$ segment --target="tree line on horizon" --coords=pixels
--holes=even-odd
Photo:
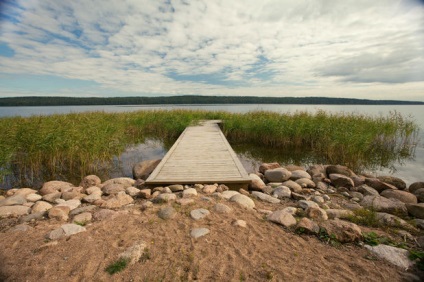
[[[313,97],[269,97],[247,96],[201,96],[181,96],[147,97],[109,97],[105,98],[93,97],[41,97],[37,96],[31,97],[12,97],[0,98],[0,106],[56,106],[103,105],[147,105],[170,104],[311,104],[315,105],[319,104],[342,105],[424,105],[424,102],[414,101],[378,100],[359,99],[347,98]]]

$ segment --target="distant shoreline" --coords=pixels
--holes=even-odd
[[[35,97],[12,97],[0,98],[0,107],[31,106],[80,106],[103,105],[128,106],[159,105],[213,105],[236,104],[283,104],[318,105],[424,105],[424,102],[414,101],[378,100],[343,98],[315,97],[269,97],[247,96],[177,96],[155,97],[111,97],[107,98],[89,97]]]

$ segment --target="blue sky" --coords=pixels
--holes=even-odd
[[[291,1],[287,0],[261,1],[253,0],[207,1],[78,0],[72,1],[42,0],[2,0],[0,4],[0,97],[27,96],[94,96],[101,97],[124,96],[213,95],[248,96],[313,96],[424,101],[424,1],[412,0],[346,0],[307,0]]]

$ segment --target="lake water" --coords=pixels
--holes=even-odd
[[[405,180],[408,184],[418,181],[424,181],[424,105],[386,105],[382,106],[370,105],[270,105],[266,104],[256,105],[238,105],[166,105],[140,106],[136,105],[132,106],[76,106],[24,107],[0,107],[0,117],[17,116],[47,115],[95,111],[114,112],[121,112],[158,110],[187,109],[194,110],[225,111],[239,113],[246,113],[252,111],[262,110],[283,113],[287,112],[306,111],[313,113],[319,110],[323,110],[327,112],[336,113],[344,112],[351,113],[365,114],[374,116],[387,115],[391,112],[396,111],[405,116],[411,117],[421,128],[419,136],[420,141],[416,149],[414,159],[403,161],[394,165],[395,170],[387,168],[374,172],[379,175],[386,174],[392,174]],[[110,172],[110,177],[127,176],[131,176],[131,170],[132,164],[145,160],[159,158],[163,157],[166,152],[161,142],[149,140],[145,143],[130,147],[120,156],[116,158],[115,162],[120,164],[115,166],[114,170]],[[239,157],[248,171],[254,171],[258,166],[261,161],[266,161],[266,158],[260,159],[252,157],[248,154],[238,152]]]

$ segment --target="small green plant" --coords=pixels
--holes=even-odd
[[[115,274],[116,273],[121,271],[127,267],[129,260],[124,258],[121,258],[116,261],[108,266],[105,270],[107,272],[111,275]]]
[[[74,221],[74,224],[80,225],[81,226],[85,226],[87,223],[87,221]]]
[[[144,262],[151,259],[151,257],[150,250],[147,248],[145,248],[143,253],[140,259],[141,262]]]
[[[337,239],[335,235],[336,234],[328,234],[328,233],[324,228],[320,228],[320,229],[318,233],[318,238],[322,241],[334,247],[339,247],[341,244]]]
[[[359,210],[355,210],[353,215],[348,217],[347,219],[352,222],[363,226],[372,227],[380,227],[381,223],[378,221],[377,214],[375,211],[366,209],[357,209]]]
[[[366,232],[362,234],[364,239],[364,243],[369,245],[374,246],[381,244],[388,245],[401,248],[406,248],[406,245],[402,242],[399,243],[389,238],[384,236],[380,236],[374,232]]]
[[[409,258],[414,261],[416,261],[416,265],[420,270],[424,271],[424,252],[422,251],[420,251],[410,250]]]
[[[239,281],[246,281],[246,278],[243,272],[241,270],[239,276]]]

